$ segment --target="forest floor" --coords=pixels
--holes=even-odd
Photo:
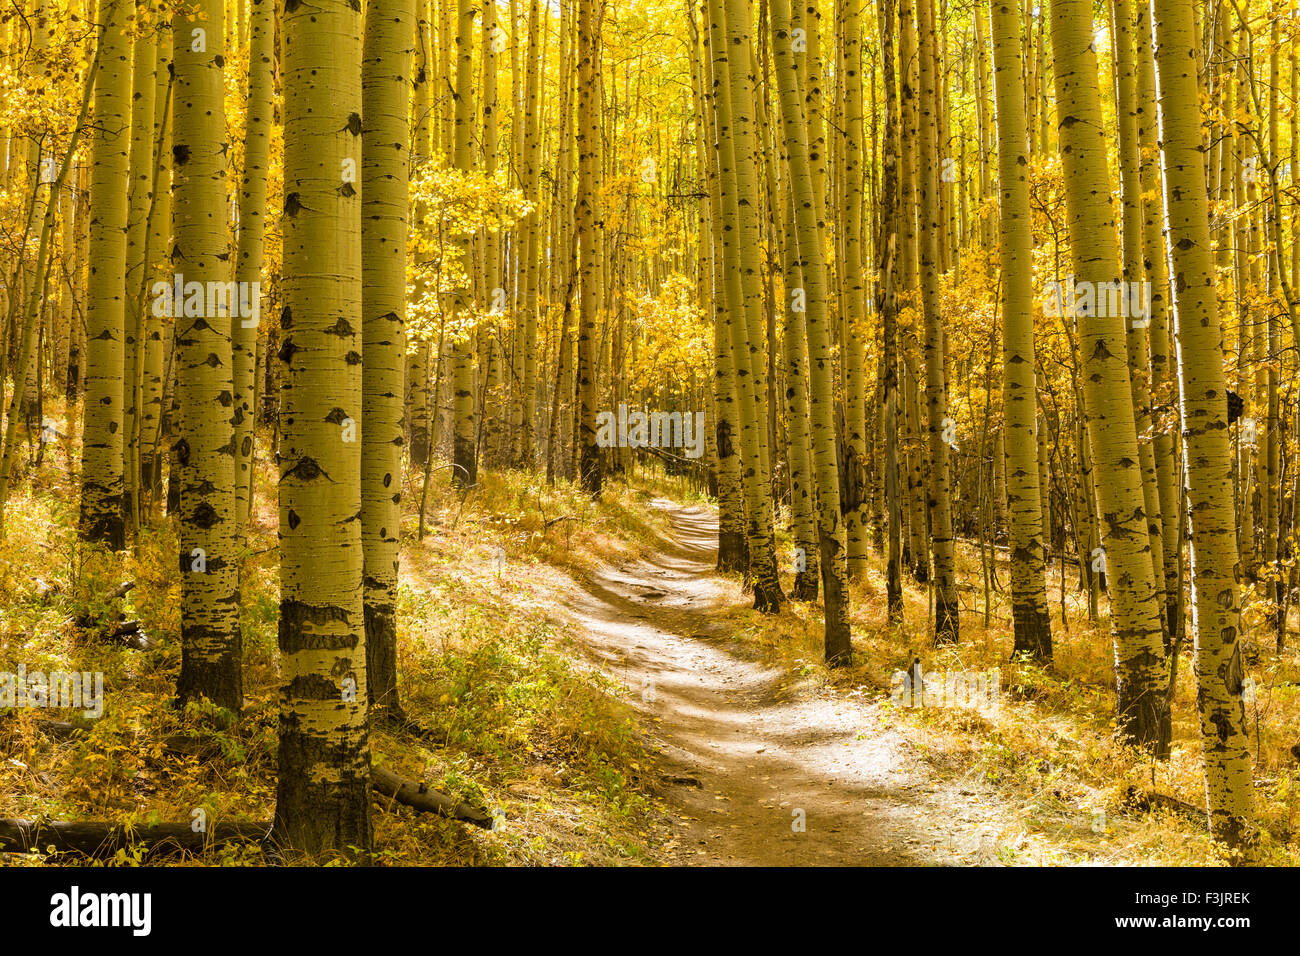
[[[994,860],[995,836],[1016,821],[1013,812],[992,793],[979,794],[958,782],[937,780],[901,733],[879,727],[880,706],[824,689],[763,662],[716,619],[730,589],[715,575],[717,517],[707,506],[681,504],[660,498],[650,504],[671,518],[671,543],[658,553],[592,573],[570,603],[585,645],[610,673],[627,683],[660,753],[660,767],[670,787],[666,800],[679,829],[664,849],[672,863],[718,865],[895,865],[986,863]]]
[[[1134,822],[1107,820],[1103,811],[1058,799],[1054,812],[1046,812],[978,765],[940,760],[922,722],[903,727],[897,707],[867,687],[848,689],[826,681],[809,665],[786,667],[728,623],[738,598],[735,582],[715,574],[717,518],[711,507],[659,498],[649,503],[671,522],[661,548],[641,558],[604,566],[581,576],[584,588],[568,600],[582,643],[603,668],[627,685],[657,754],[674,838],[661,847],[667,863],[719,865],[997,865],[1103,861],[1112,864],[1143,863],[1142,847],[1126,847],[1116,831],[1131,831]],[[1198,835],[1181,821],[1164,820],[1185,845],[1198,843]],[[1079,783],[1057,780],[1056,797]]]
[[[830,670],[823,663],[820,605],[789,601],[778,616],[755,613],[738,575],[715,573],[716,511],[684,481],[646,472],[608,484],[601,502],[523,471],[486,472],[467,497],[452,489],[444,469],[432,483],[421,535],[418,475],[408,481],[399,608],[399,688],[406,710],[426,729],[421,736],[381,724],[371,729],[373,760],[494,814],[500,825],[486,831],[379,802],[374,824],[378,863],[455,865],[868,864],[878,865],[1203,864],[1221,860],[1204,831],[1202,774],[1190,646],[1182,650],[1171,759],[1157,763],[1115,742],[1112,661],[1104,616],[1092,623],[1071,579],[1061,602],[1059,573],[1051,577],[1055,658],[1050,668],[1010,660],[1011,634],[1005,591],[963,587],[961,643],[934,647],[925,588],[908,580],[904,624],[886,621],[879,556],[852,587],[853,665]],[[0,818],[143,822],[189,820],[201,808],[210,821],[269,821],[274,809],[276,764],[278,565],[274,468],[262,461],[242,572],[245,705],[241,716],[173,702],[179,659],[179,585],[172,523],[160,518],[123,554],[97,556],[77,546],[75,455],[68,466],[33,469],[16,491],[0,551],[0,670],[102,672],[105,710],[96,721],[53,709],[0,713]],[[1300,660],[1290,651],[1251,663],[1259,690],[1251,705],[1257,811],[1269,835],[1264,862],[1295,865],[1300,802],[1294,755],[1300,704]],[[927,671],[1000,672],[997,707],[912,707],[891,700],[891,679],[921,657]],[[268,862],[258,848],[236,846],[170,862],[256,865]],[[120,616],[139,623],[151,646],[136,650],[104,638],[104,626]],[[77,861],[39,854],[0,854],[0,866]],[[981,581],[979,559],[961,553],[959,580]],[[135,847],[104,862],[129,866],[148,861]],[[50,720],[77,723],[73,735],[50,735]],[[136,582],[126,596],[105,599],[123,579]],[[781,530],[777,547],[790,554],[789,534]]]

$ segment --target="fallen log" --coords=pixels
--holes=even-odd
[[[420,812],[430,812],[462,821],[484,829],[494,829],[493,817],[430,788],[426,784],[404,778],[383,767],[372,767],[371,782],[375,792],[391,798]]]
[[[57,853],[79,853],[92,858],[109,858],[120,849],[136,846],[145,846],[147,854],[164,856],[184,852],[197,854],[219,845],[238,843],[269,843],[271,823],[216,823],[205,832],[195,832],[190,823],[161,823],[135,826],[97,821],[43,823],[19,819],[0,819],[0,852],[26,852],[52,849]]]
[[[146,634],[142,633],[140,623],[136,621],[121,621],[111,625],[103,637],[104,641],[121,643],[134,649],[144,651],[152,649],[155,645]]]
[[[1207,819],[1207,809],[1190,804],[1168,795],[1157,792],[1141,792],[1131,785],[1126,792],[1124,803],[1127,807],[1142,812],[1149,812],[1158,808],[1170,810],[1202,824]]]
[[[60,740],[70,739],[78,732],[89,733],[94,725],[93,721],[83,718],[73,722],[39,719],[33,720],[34,728],[41,733],[53,739]],[[16,715],[11,712],[0,713],[0,727],[9,721],[16,719]]]

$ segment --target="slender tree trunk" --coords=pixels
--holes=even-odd
[[[1168,605],[1164,594],[1165,574],[1163,525],[1152,436],[1151,383],[1148,329],[1152,319],[1152,307],[1145,305],[1151,287],[1145,285],[1142,240],[1142,198],[1139,174],[1138,101],[1133,37],[1134,23],[1130,0],[1112,0],[1119,152],[1122,205],[1122,253],[1124,280],[1129,283],[1126,338],[1131,390],[1139,447],[1142,487],[1150,541],[1153,580],[1162,603]],[[1164,646],[1170,646],[1169,633],[1164,634]]]
[[[900,273],[898,232],[899,206],[899,145],[898,99],[895,70],[902,62],[895,62],[893,40],[896,20],[894,0],[880,0],[878,8],[885,100],[886,123],[881,197],[881,222],[877,244],[879,287],[877,295],[882,337],[881,366],[881,403],[883,407],[884,483],[885,514],[887,524],[886,587],[888,620],[896,624],[903,620],[902,559],[902,503],[899,479],[899,400],[897,311],[898,303],[896,288]]]
[[[140,523],[140,407],[142,398],[147,300],[146,271],[148,253],[159,251],[149,247],[149,220],[153,203],[154,161],[154,121],[156,88],[157,44],[147,6],[141,2],[137,6],[137,26],[142,32],[133,52],[132,138],[129,170],[126,266],[124,276],[124,352],[123,375],[124,399],[124,483],[123,516],[128,528],[137,529]]]
[[[934,36],[931,0],[918,0],[917,13],[919,27],[920,113],[920,268],[925,334],[926,399],[930,466],[929,501],[935,608],[935,639],[942,644],[959,640],[959,615],[951,509],[949,451],[954,429],[948,416],[944,331],[940,309],[939,270],[941,230],[937,144],[939,94],[934,66]]]
[[[1033,241],[1029,185],[1028,138],[1025,119],[1017,11],[1007,0],[990,0],[998,147],[1003,299],[1003,398],[1006,435],[1005,446],[1014,641],[1014,653],[1042,660],[1051,659],[1052,648],[1045,579],[1043,526],[1044,500],[1040,487],[1035,434],[1036,390],[1033,315]]]
[[[1181,610],[1179,516],[1182,512],[1182,494],[1179,485],[1176,435],[1178,418],[1177,385],[1172,376],[1169,349],[1169,317],[1170,295],[1164,233],[1163,183],[1159,152],[1153,48],[1149,4],[1137,3],[1135,23],[1138,99],[1139,174],[1143,201],[1142,243],[1144,272],[1151,287],[1150,342],[1151,387],[1154,405],[1153,424],[1158,495],[1162,519],[1163,586],[1166,602],[1166,633],[1171,640],[1177,632]],[[1226,238],[1231,231],[1223,232],[1223,248],[1231,254]]]
[[[459,286],[452,297],[452,312],[466,327],[452,336],[454,413],[453,438],[453,483],[465,490],[477,484],[476,432],[475,419],[474,331],[470,324],[471,293],[467,287]],[[474,165],[473,135],[474,103],[473,39],[477,7],[474,0],[458,0],[457,17],[456,59],[457,63],[454,107],[454,137],[453,160],[456,170],[471,172]],[[457,239],[467,271],[471,258],[470,236],[466,234]]]
[[[577,355],[579,475],[582,489],[594,498],[600,498],[602,483],[602,463],[596,437],[597,396],[597,373],[593,356],[600,294],[598,231],[601,218],[600,199],[596,186],[600,141],[600,105],[598,100],[599,50],[597,0],[578,0],[578,106],[577,110],[578,194],[576,201],[576,224],[580,247],[580,277]]]
[[[203,697],[238,714],[243,706],[241,632],[239,622],[239,574],[234,491],[235,462],[230,301],[221,302],[212,291],[229,280],[227,162],[223,69],[225,51],[221,29],[222,0],[203,0],[190,17],[179,11],[174,21],[173,57],[176,87],[174,107],[174,208],[173,273],[184,276],[184,284],[201,283],[205,293],[201,309],[194,310],[187,295],[176,314],[177,389],[182,419],[174,452],[179,465],[180,567],[182,574],[181,620],[182,662],[177,694],[183,703]]]
[[[123,184],[129,175],[129,133],[132,74],[132,42],[125,28],[131,11],[127,0],[104,0],[99,15],[99,69],[95,78],[93,112],[95,119],[91,141],[93,164],[90,181],[91,213],[88,254],[89,271],[86,299],[86,381],[79,533],[84,540],[120,551],[126,544],[121,505],[124,490],[123,461],[123,346],[125,306],[123,276],[125,270],[128,203]]]
[[[863,84],[861,74],[861,0],[839,0],[840,11],[839,74],[844,85],[844,198],[839,221],[843,228],[844,267],[840,273],[843,339],[841,348],[845,394],[845,449],[844,502],[850,579],[863,579],[867,568],[870,515],[868,480],[864,306],[862,236],[864,199],[863,178]]]
[[[234,424],[235,435],[237,536],[241,538],[248,521],[253,492],[255,375],[260,317],[260,286],[263,258],[267,185],[273,117],[274,14],[272,0],[250,0],[252,23],[250,47],[244,159],[239,200],[239,222],[236,278],[242,305],[247,302],[253,315],[241,313],[232,326],[233,375],[235,391]]]
[[[1218,317],[1201,140],[1195,28],[1189,0],[1155,0],[1152,4],[1160,107],[1160,138],[1164,154],[1166,210],[1173,271],[1174,310],[1183,412],[1183,431],[1190,519],[1194,640],[1211,835],[1235,849],[1247,849],[1253,838],[1253,793],[1242,693],[1244,673],[1239,642],[1240,607],[1222,335]]]
[[[362,368],[355,360],[362,347],[362,307],[361,199],[353,182],[361,148],[362,14],[346,0],[322,0],[311,6],[296,6],[283,13],[284,143],[284,313],[281,320],[280,514],[281,594],[279,637],[281,660],[279,763],[275,831],[280,841],[315,859],[371,849],[368,721],[361,526],[361,449],[354,428],[362,413]]]
[[[735,360],[741,456],[746,504],[750,578],[753,585],[755,610],[777,612],[783,599],[779,581],[773,539],[769,485],[764,479],[760,452],[761,432],[766,429],[755,394],[762,389],[754,377],[748,325],[742,261],[747,255],[751,261],[757,257],[756,242],[747,250],[742,250],[740,198],[753,193],[753,149],[736,146],[732,123],[733,103],[728,84],[737,78],[727,63],[732,54],[728,40],[727,19],[722,0],[708,0],[710,45],[714,74],[712,80],[717,128],[716,139],[723,211],[723,257],[728,326]],[[742,171],[750,189],[740,187]]]
[[[408,225],[409,129],[408,119],[416,13],[415,0],[368,0],[362,61],[362,341],[361,516],[364,575],[364,611],[367,683],[372,714],[403,717],[397,686],[397,595],[400,555],[403,380],[406,351],[406,276]]]
[[[1098,477],[1096,489],[1116,651],[1119,728],[1125,737],[1159,755],[1168,754],[1170,727],[1159,593],[1154,581],[1140,469],[1123,318],[1105,309],[1106,291],[1122,279],[1105,148],[1091,10],[1088,0],[1056,0],[1051,9],[1056,88],[1073,269],[1078,287],[1093,292],[1091,308],[1086,300],[1076,311],[1088,436]]]
[[[693,52],[698,59],[701,44],[706,55],[697,65],[701,105],[701,140],[706,144],[702,156],[707,166],[711,231],[712,306],[715,376],[714,380],[715,440],[719,487],[719,539],[717,571],[746,573],[748,567],[744,491],[742,482],[739,440],[738,403],[736,397],[736,371],[727,319],[727,302],[722,287],[725,275],[721,247],[725,231],[718,157],[713,146],[716,124],[715,94],[709,77],[711,62],[708,32],[704,31],[699,41],[693,41]],[[698,30],[692,9],[688,6],[688,21],[693,34]]]
[[[832,361],[829,313],[829,289],[823,260],[822,229],[815,197],[802,92],[791,35],[789,0],[771,0],[771,27],[791,188],[794,192],[797,234],[789,239],[798,243],[805,307],[802,317],[808,341],[810,410],[813,455],[817,481],[820,553],[825,612],[825,658],[830,665],[849,664],[852,655],[847,582],[847,545],[841,510],[834,416],[834,367]]]

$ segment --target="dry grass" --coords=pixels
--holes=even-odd
[[[1172,718],[1172,756],[1158,762],[1115,739],[1113,657],[1104,604],[1102,621],[1088,623],[1086,595],[1080,598],[1068,573],[1064,625],[1061,616],[1059,574],[1049,575],[1055,658],[1050,668],[1011,661],[1010,593],[990,593],[989,624],[984,623],[984,589],[963,588],[960,644],[936,648],[927,590],[907,581],[904,624],[892,628],[886,620],[884,566],[874,552],[868,575],[851,586],[854,663],[832,671],[824,666],[821,609],[794,603],[773,619],[752,613],[736,581],[733,606],[720,623],[772,661],[782,662],[794,674],[850,694],[889,701],[892,675],[920,659],[924,671],[999,672],[1001,693],[996,711],[886,705],[887,725],[903,732],[932,767],[955,787],[993,788],[1017,810],[1023,831],[1016,840],[1022,859],[1052,863],[1147,865],[1213,865],[1227,858],[1209,839],[1201,815],[1183,810],[1138,810],[1126,800],[1130,790],[1160,793],[1199,809],[1205,802],[1192,649],[1183,648]],[[1273,865],[1300,864],[1300,846],[1293,830],[1300,802],[1295,785],[1300,776],[1291,748],[1300,737],[1300,704],[1295,696],[1300,670],[1294,651],[1281,656],[1265,655],[1247,669],[1259,688],[1247,710],[1251,744],[1256,754],[1255,793],[1257,816],[1264,830],[1260,862]],[[983,580],[977,551],[959,552],[959,582]],[[782,535],[779,545],[789,554],[791,545]],[[1005,568],[1001,571],[1002,586],[1009,589]]]
[[[375,759],[507,818],[491,833],[397,808],[374,815],[379,861],[406,864],[617,864],[654,862],[663,819],[654,797],[658,783],[622,688],[587,665],[570,646],[570,635],[547,614],[573,583],[561,570],[580,570],[600,560],[638,555],[663,528],[645,505],[654,492],[613,486],[599,505],[562,483],[553,488],[523,472],[491,473],[464,500],[449,487],[445,470],[434,473],[423,540],[419,542],[414,512],[406,519],[399,624],[400,689],[408,711],[426,726],[424,739],[379,726],[371,734]],[[40,729],[43,721],[76,719],[74,713],[25,709],[0,720],[0,817],[107,820],[122,823],[190,820],[200,808],[209,820],[270,820],[275,797],[278,584],[274,476],[263,462],[242,579],[246,706],[241,721],[197,706],[177,710],[172,699],[179,663],[179,593],[171,522],[159,520],[126,556],[89,555],[75,543],[76,459],[36,469],[15,487],[0,555],[0,669],[103,671],[106,714],[68,741],[57,741]],[[93,641],[72,623],[77,614],[117,612],[140,621],[158,647],[145,653]],[[263,863],[256,849],[233,848],[208,854],[203,863]],[[175,753],[165,742],[175,736],[195,738],[219,753],[203,758]],[[126,599],[109,608],[102,594],[127,578],[138,582]],[[140,853],[125,850],[112,862],[121,866],[141,863]],[[49,601],[38,597],[44,584],[59,589]],[[8,859],[39,866],[42,856]],[[418,503],[418,488],[409,487],[406,501]]]

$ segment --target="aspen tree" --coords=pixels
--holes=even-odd
[[[895,69],[894,45],[895,9],[893,0],[880,0],[878,11],[885,99],[886,124],[881,209],[880,237],[877,243],[880,282],[878,311],[881,317],[882,353],[881,403],[883,407],[884,491],[887,528],[886,583],[888,617],[892,624],[901,622],[903,615],[902,566],[902,504],[899,477],[898,431],[899,425],[897,300],[896,287],[901,271],[899,264],[898,220],[899,136],[898,99]]]
[[[803,321],[805,288],[798,251],[793,192],[790,185],[788,149],[772,124],[770,99],[771,61],[766,35],[760,35],[760,42],[764,51],[764,128],[776,133],[772,147],[765,150],[769,203],[782,205],[784,231],[776,228],[777,214],[774,207],[771,213],[772,238],[780,253],[781,263],[772,265],[770,275],[780,269],[782,278],[782,292],[770,292],[774,307],[783,310],[784,402],[788,435],[787,452],[792,540],[794,545],[794,598],[805,601],[817,600],[819,572],[816,492],[812,469],[809,414],[806,325]],[[771,162],[772,153],[779,153],[779,164]],[[770,380],[774,383],[778,376],[773,373]]]
[[[916,97],[917,41],[913,13],[913,0],[899,0],[900,140],[901,269],[900,289],[904,295],[906,323],[901,330],[905,445],[905,460],[907,472],[908,546],[911,574],[918,583],[929,581],[929,520],[925,487],[925,455],[921,438],[919,409],[920,379],[918,373],[917,343],[920,301],[919,242],[917,226],[917,120]]]
[[[361,527],[360,446],[355,430],[362,413],[362,349],[361,201],[356,184],[361,145],[362,11],[345,0],[322,0],[310,6],[293,3],[283,14],[284,168],[282,367],[279,454],[281,589],[279,636],[281,669],[276,836],[282,842],[314,858],[372,847]]]
[[[1153,417],[1155,462],[1162,526],[1167,633],[1171,640],[1178,631],[1181,603],[1179,520],[1182,508],[1174,425],[1166,420],[1177,420],[1177,387],[1172,377],[1169,350],[1169,318],[1170,294],[1164,234],[1163,180],[1159,152],[1154,64],[1149,3],[1137,3],[1135,21],[1138,101],[1139,177],[1143,197],[1142,250],[1144,271],[1151,288],[1150,345],[1151,387],[1154,403],[1164,413]]]
[[[866,388],[862,232],[865,197],[863,187],[863,87],[861,73],[861,0],[841,0],[839,72],[844,84],[844,197],[842,208],[844,266],[839,275],[844,313],[842,317],[843,338],[841,346],[845,388],[845,499],[849,573],[854,580],[864,577],[868,555],[868,526],[870,522],[867,480]]]
[[[170,267],[172,224],[171,218],[172,142],[174,132],[171,119],[174,81],[171,65],[173,43],[170,19],[160,23],[157,38],[157,67],[155,71],[153,200],[149,221],[149,272],[144,284],[147,293],[157,281],[174,282]],[[156,316],[152,297],[147,297],[144,318],[146,325],[144,340],[145,353],[140,402],[139,445],[140,451],[140,493],[148,508],[142,505],[143,521],[152,520],[154,506],[162,494],[162,471],[160,467],[163,421],[164,377],[175,369],[170,344],[173,340],[174,319],[166,313]]]
[[[576,201],[576,224],[580,248],[580,287],[577,352],[579,476],[582,489],[594,498],[600,498],[602,482],[602,464],[596,439],[597,385],[593,353],[595,344],[597,311],[599,307],[599,269],[597,229],[601,217],[596,183],[600,130],[600,119],[597,84],[599,68],[598,14],[592,9],[598,0],[578,0],[578,69],[577,74],[578,96],[576,140],[578,152],[578,193]]]
[[[174,235],[171,260],[173,273],[184,277],[185,294],[175,316],[177,391],[181,417],[174,453],[179,469],[182,666],[177,689],[182,702],[204,697],[238,714],[243,705],[235,500],[231,311],[238,306],[238,296],[229,296],[228,210],[222,0],[204,0],[191,11],[177,11],[173,23],[174,104]],[[204,290],[200,298],[187,292],[195,282]]]
[[[944,330],[940,313],[939,254],[941,240],[939,182],[937,146],[939,97],[934,62],[933,0],[919,0],[916,6],[920,29],[919,58],[920,96],[919,190],[921,287],[925,329],[926,406],[930,472],[929,491],[930,531],[935,601],[935,639],[940,642],[956,642],[959,636],[959,617],[951,511],[949,453],[953,432],[947,409]]]
[[[137,3],[135,29],[138,37],[133,49],[132,133],[129,167],[127,244],[124,283],[125,308],[123,381],[124,385],[124,487],[123,514],[129,528],[138,528],[140,521],[140,433],[139,410],[142,400],[142,383],[145,347],[143,341],[146,324],[145,313],[151,299],[145,284],[148,254],[159,250],[149,250],[149,220],[153,205],[155,114],[157,47],[146,4]]]
[[[472,488],[477,482],[477,467],[474,395],[474,334],[471,325],[471,299],[468,287],[459,284],[452,296],[451,311],[463,327],[456,332],[452,341],[454,369],[453,483],[462,488]],[[468,173],[474,166],[473,148],[474,104],[473,40],[477,7],[474,0],[457,0],[456,59],[457,63],[454,99],[454,127],[453,160],[455,169]],[[458,238],[466,283],[470,282],[471,260],[469,235]]]
[[[46,212],[54,196],[43,167],[54,159],[49,148],[50,135],[43,131],[38,134],[34,131],[28,138],[26,161],[27,187],[29,194],[27,223],[22,237],[29,243],[41,234]],[[48,60],[51,33],[49,0],[34,0],[31,5],[31,17],[26,19],[24,33],[29,33],[30,39],[24,35],[24,67],[29,79],[39,85],[42,81],[41,75],[49,71]],[[41,397],[38,386],[41,356],[35,348],[24,361],[20,355],[15,369],[15,379],[22,377],[25,381],[22,416],[32,421],[40,413]],[[22,276],[7,312],[17,320],[19,315],[25,316],[24,299],[34,291],[44,294],[34,279],[42,264],[21,248]],[[33,341],[39,343],[43,338],[45,309],[41,306],[32,318],[34,324]],[[21,339],[23,330],[15,327],[15,340]]]
[[[1126,738],[1162,756],[1168,752],[1170,728],[1160,600],[1153,576],[1122,316],[1099,314],[1095,295],[1092,307],[1078,310],[1078,349],[1082,366],[1082,390],[1088,440],[1097,474],[1096,498],[1101,526],[1101,539],[1111,603],[1111,629],[1115,644],[1119,729]],[[1121,280],[1117,235],[1106,159],[1090,3],[1085,0],[1056,0],[1051,11],[1052,46],[1055,52],[1055,83],[1073,270],[1076,283],[1090,283],[1093,290],[1104,289]]]
[[[481,446],[481,455],[496,464],[502,423],[499,401],[501,382],[501,362],[498,324],[505,309],[507,293],[502,275],[503,236],[501,231],[488,228],[482,230],[483,266],[481,301],[486,304],[489,320],[480,324],[477,344],[480,355],[480,393],[479,432],[475,442]],[[497,77],[497,52],[504,45],[505,36],[499,25],[497,2],[486,2],[482,14],[481,99],[482,131],[481,144],[485,179],[490,183],[496,180],[500,145],[499,124],[499,99]]]
[[[1033,244],[1029,184],[1028,138],[1023,93],[1017,11],[1007,0],[990,0],[998,152],[999,212],[1002,258],[1003,390],[1014,644],[1014,652],[1043,660],[1051,658],[1052,648],[1045,579],[1043,525],[1044,497],[1040,488],[1035,434],[1036,396],[1033,315]]]
[[[817,598],[819,567],[819,535],[817,530],[816,491],[812,462],[810,409],[807,388],[808,376],[808,355],[806,322],[802,319],[806,305],[806,285],[799,256],[796,219],[792,189],[787,175],[782,181],[785,194],[785,232],[788,240],[783,243],[785,310],[783,341],[786,379],[785,393],[788,430],[792,536],[795,547],[795,577],[793,595],[798,600],[813,601]],[[783,155],[783,161],[788,164],[788,155]]]
[[[416,38],[412,97],[411,170],[414,174],[435,163],[431,129],[432,104],[431,89],[434,82],[435,70],[429,19],[430,0],[416,0]],[[423,466],[429,460],[431,436],[429,375],[430,343],[426,332],[408,345],[405,381],[406,403],[406,429],[409,462],[412,467]],[[426,280],[421,276],[414,284],[413,293],[416,301],[424,301],[430,294]],[[412,213],[416,222],[424,221],[428,213],[423,203],[417,203]],[[421,249],[417,265],[425,266],[428,256]]]
[[[852,656],[847,579],[847,542],[841,514],[834,414],[834,370],[831,351],[828,284],[823,261],[822,237],[808,145],[809,139],[791,35],[789,0],[771,0],[771,27],[790,185],[795,197],[796,234],[788,239],[798,244],[800,272],[804,283],[805,307],[801,314],[808,345],[808,367],[812,446],[818,493],[818,526],[825,615],[825,658],[830,665],[849,664]]]
[[[24,299],[10,304],[21,309],[15,318],[19,325],[16,370],[29,367],[37,361],[38,315],[53,254],[58,204],[46,201],[43,208],[32,281]],[[4,537],[4,507],[7,500],[11,471],[14,460],[17,432],[27,384],[25,376],[18,374],[14,380],[14,390],[9,401],[0,450],[0,538]],[[94,89],[94,82],[103,51],[103,46],[96,53],[87,72],[79,114],[64,157],[50,186],[51,195],[58,195],[67,181],[73,166],[73,161],[88,115]],[[8,359],[8,345],[0,351],[0,371]]]
[[[369,0],[366,12],[362,70],[362,324],[361,515],[364,574],[364,608],[367,684],[372,714],[403,717],[397,687],[397,593],[400,556],[403,375],[406,352],[406,281],[410,155],[410,126],[407,119],[416,15],[416,0]]]
[[[241,293],[241,308],[246,300],[252,314],[242,312],[232,324],[233,381],[235,393],[234,426],[236,473],[236,536],[242,537],[252,503],[255,411],[254,404],[260,310],[260,284],[264,252],[265,216],[273,105],[274,27],[273,0],[250,0],[251,30],[249,45],[244,156],[239,195],[238,241],[235,278]]]
[[[725,0],[726,36],[730,51],[726,59],[731,112],[728,128],[732,138],[738,215],[739,262],[748,330],[747,341],[755,404],[757,448],[756,463],[760,482],[765,493],[763,522],[770,528],[773,523],[770,501],[771,469],[770,429],[765,332],[762,302],[760,162],[752,64],[751,12],[748,0]],[[766,547],[775,566],[774,546]],[[751,551],[751,574],[756,556]]]
[[[1214,289],[1214,272],[1202,151],[1197,73],[1197,42],[1190,0],[1156,0],[1152,3],[1162,151],[1164,160],[1166,219],[1169,229],[1175,331],[1180,384],[1191,546],[1193,629],[1210,828],[1214,838],[1234,848],[1247,848],[1253,837],[1253,793],[1242,690],[1245,677],[1240,644],[1239,569],[1234,522],[1222,337]]]
[[[711,230],[712,306],[715,375],[714,380],[715,449],[718,470],[719,536],[717,570],[746,573],[748,562],[744,491],[742,484],[736,392],[736,373],[727,318],[727,301],[720,287],[724,276],[721,248],[724,227],[720,173],[713,143],[716,128],[715,93],[708,78],[711,61],[708,30],[699,31],[688,0],[688,22],[693,33],[701,32],[701,38],[692,44],[700,92],[703,150],[707,170]],[[702,45],[705,58],[699,59]]]
[[[743,481],[746,503],[747,534],[755,610],[778,612],[782,599],[772,534],[769,488],[762,471],[759,431],[764,430],[755,393],[760,390],[753,374],[742,266],[740,198],[739,172],[743,169],[752,188],[753,150],[734,146],[732,95],[728,84],[736,78],[729,68],[730,49],[723,0],[709,0],[708,13],[716,127],[715,142],[717,148],[723,223],[722,233],[724,284],[727,308],[726,323],[733,347]],[[752,260],[758,252],[752,247],[747,253]]]
[[[535,426],[537,378],[537,319],[541,276],[539,259],[541,252],[539,185],[541,170],[540,136],[542,35],[544,31],[540,18],[540,0],[532,0],[529,17],[529,36],[526,60],[523,172],[524,193],[532,208],[522,222],[523,282],[524,286],[522,316],[516,327],[515,360],[515,397],[513,415],[516,448],[515,463],[518,467],[532,466],[535,454]]]
[[[124,487],[123,464],[123,345],[125,306],[123,278],[125,266],[128,201],[122,185],[129,173],[130,105],[132,78],[132,43],[126,29],[130,9],[128,0],[102,0],[98,13],[99,67],[94,83],[92,151],[93,163],[90,178],[91,213],[87,256],[89,267],[86,297],[86,372],[81,493],[79,526],[82,539],[120,551],[126,543],[121,506]]]
[[[1148,524],[1154,580],[1161,602],[1165,604],[1164,540],[1152,434],[1149,343],[1150,310],[1142,308],[1147,297],[1140,291],[1145,286],[1142,241],[1142,197],[1139,176],[1138,101],[1134,44],[1134,23],[1130,0],[1112,0],[1112,20],[1122,206],[1121,225],[1123,275],[1128,284],[1126,326],[1126,340],[1131,392],[1138,438],[1144,507]],[[1170,639],[1166,634],[1164,641],[1167,648]]]

